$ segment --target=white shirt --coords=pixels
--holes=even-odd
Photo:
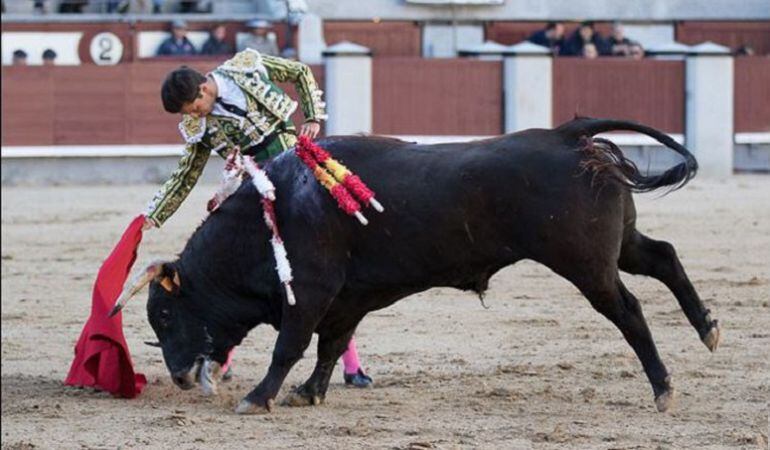
[[[210,74],[216,83],[218,92],[218,96],[224,102],[238,107],[245,111],[248,111],[247,102],[245,95],[239,86],[232,80],[212,72]],[[215,103],[211,114],[215,115],[232,117],[241,120],[241,117],[226,110],[219,102]]]

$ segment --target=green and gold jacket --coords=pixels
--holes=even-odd
[[[185,152],[177,168],[157,193],[148,206],[146,216],[158,226],[162,225],[179,207],[197,182],[212,151],[223,157],[234,147],[246,148],[259,144],[280,126],[289,131],[294,129],[290,119],[298,104],[274,83],[281,82],[292,82],[298,91],[300,105],[307,121],[318,121],[326,119],[325,104],[321,99],[322,92],[318,87],[309,67],[302,63],[272,56],[262,55],[250,48],[237,54],[214,70],[217,74],[231,79],[240,87],[246,98],[247,105],[246,118],[211,115],[201,118],[185,115],[179,125],[180,131],[186,142]],[[271,157],[294,144],[294,136],[284,132],[269,147],[270,151],[256,156],[257,161]]]

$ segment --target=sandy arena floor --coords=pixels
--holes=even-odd
[[[672,372],[679,402],[671,414],[656,413],[651,391],[638,361],[618,331],[588,305],[575,288],[543,267],[525,261],[494,276],[484,309],[472,294],[439,288],[410,298],[366,318],[357,335],[364,364],[377,383],[371,390],[345,389],[339,368],[324,405],[313,408],[279,408],[268,416],[236,416],[233,406],[263,377],[276,332],[265,328],[255,329],[236,355],[235,380],[222,386],[219,398],[203,399],[198,390],[182,392],[172,384],[158,350],[141,343],[155,337],[146,319],[142,296],[130,303],[125,314],[126,334],[137,370],[146,374],[150,384],[137,400],[121,400],[90,390],[62,386],[73,355],[73,346],[90,309],[90,291],[96,271],[127,223],[152,195],[157,186],[2,188],[2,448],[285,448],[303,446],[314,448],[589,448],[594,449],[767,448],[770,384],[770,176],[741,176],[724,183],[697,179],[681,191],[662,198],[650,195],[637,196],[640,229],[653,237],[674,243],[699,293],[723,327],[723,345],[711,356],[687,322],[672,294],[656,280],[626,276],[627,284],[642,302],[662,358]],[[199,186],[178,214],[161,230],[146,236],[137,265],[178,252],[201,218],[214,186]],[[315,360],[315,342],[289,376],[282,392],[308,377]]]

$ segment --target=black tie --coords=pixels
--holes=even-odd
[[[217,97],[216,102],[218,103],[226,110],[231,113],[241,117],[247,117],[247,112],[235,105],[230,104],[223,101],[221,97]]]

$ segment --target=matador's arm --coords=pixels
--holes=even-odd
[[[306,120],[318,122],[327,118],[325,110],[325,103],[321,98],[323,92],[319,89],[311,70],[310,67],[303,63],[282,58],[266,55],[262,55],[262,62],[268,72],[268,76],[272,81],[279,82],[292,82],[295,86],[299,95],[299,102]]]
[[[181,159],[178,167],[155,195],[147,207],[146,217],[159,228],[179,208],[197,182],[202,173],[210,154],[210,149],[205,145],[199,142],[187,144],[184,155]]]

